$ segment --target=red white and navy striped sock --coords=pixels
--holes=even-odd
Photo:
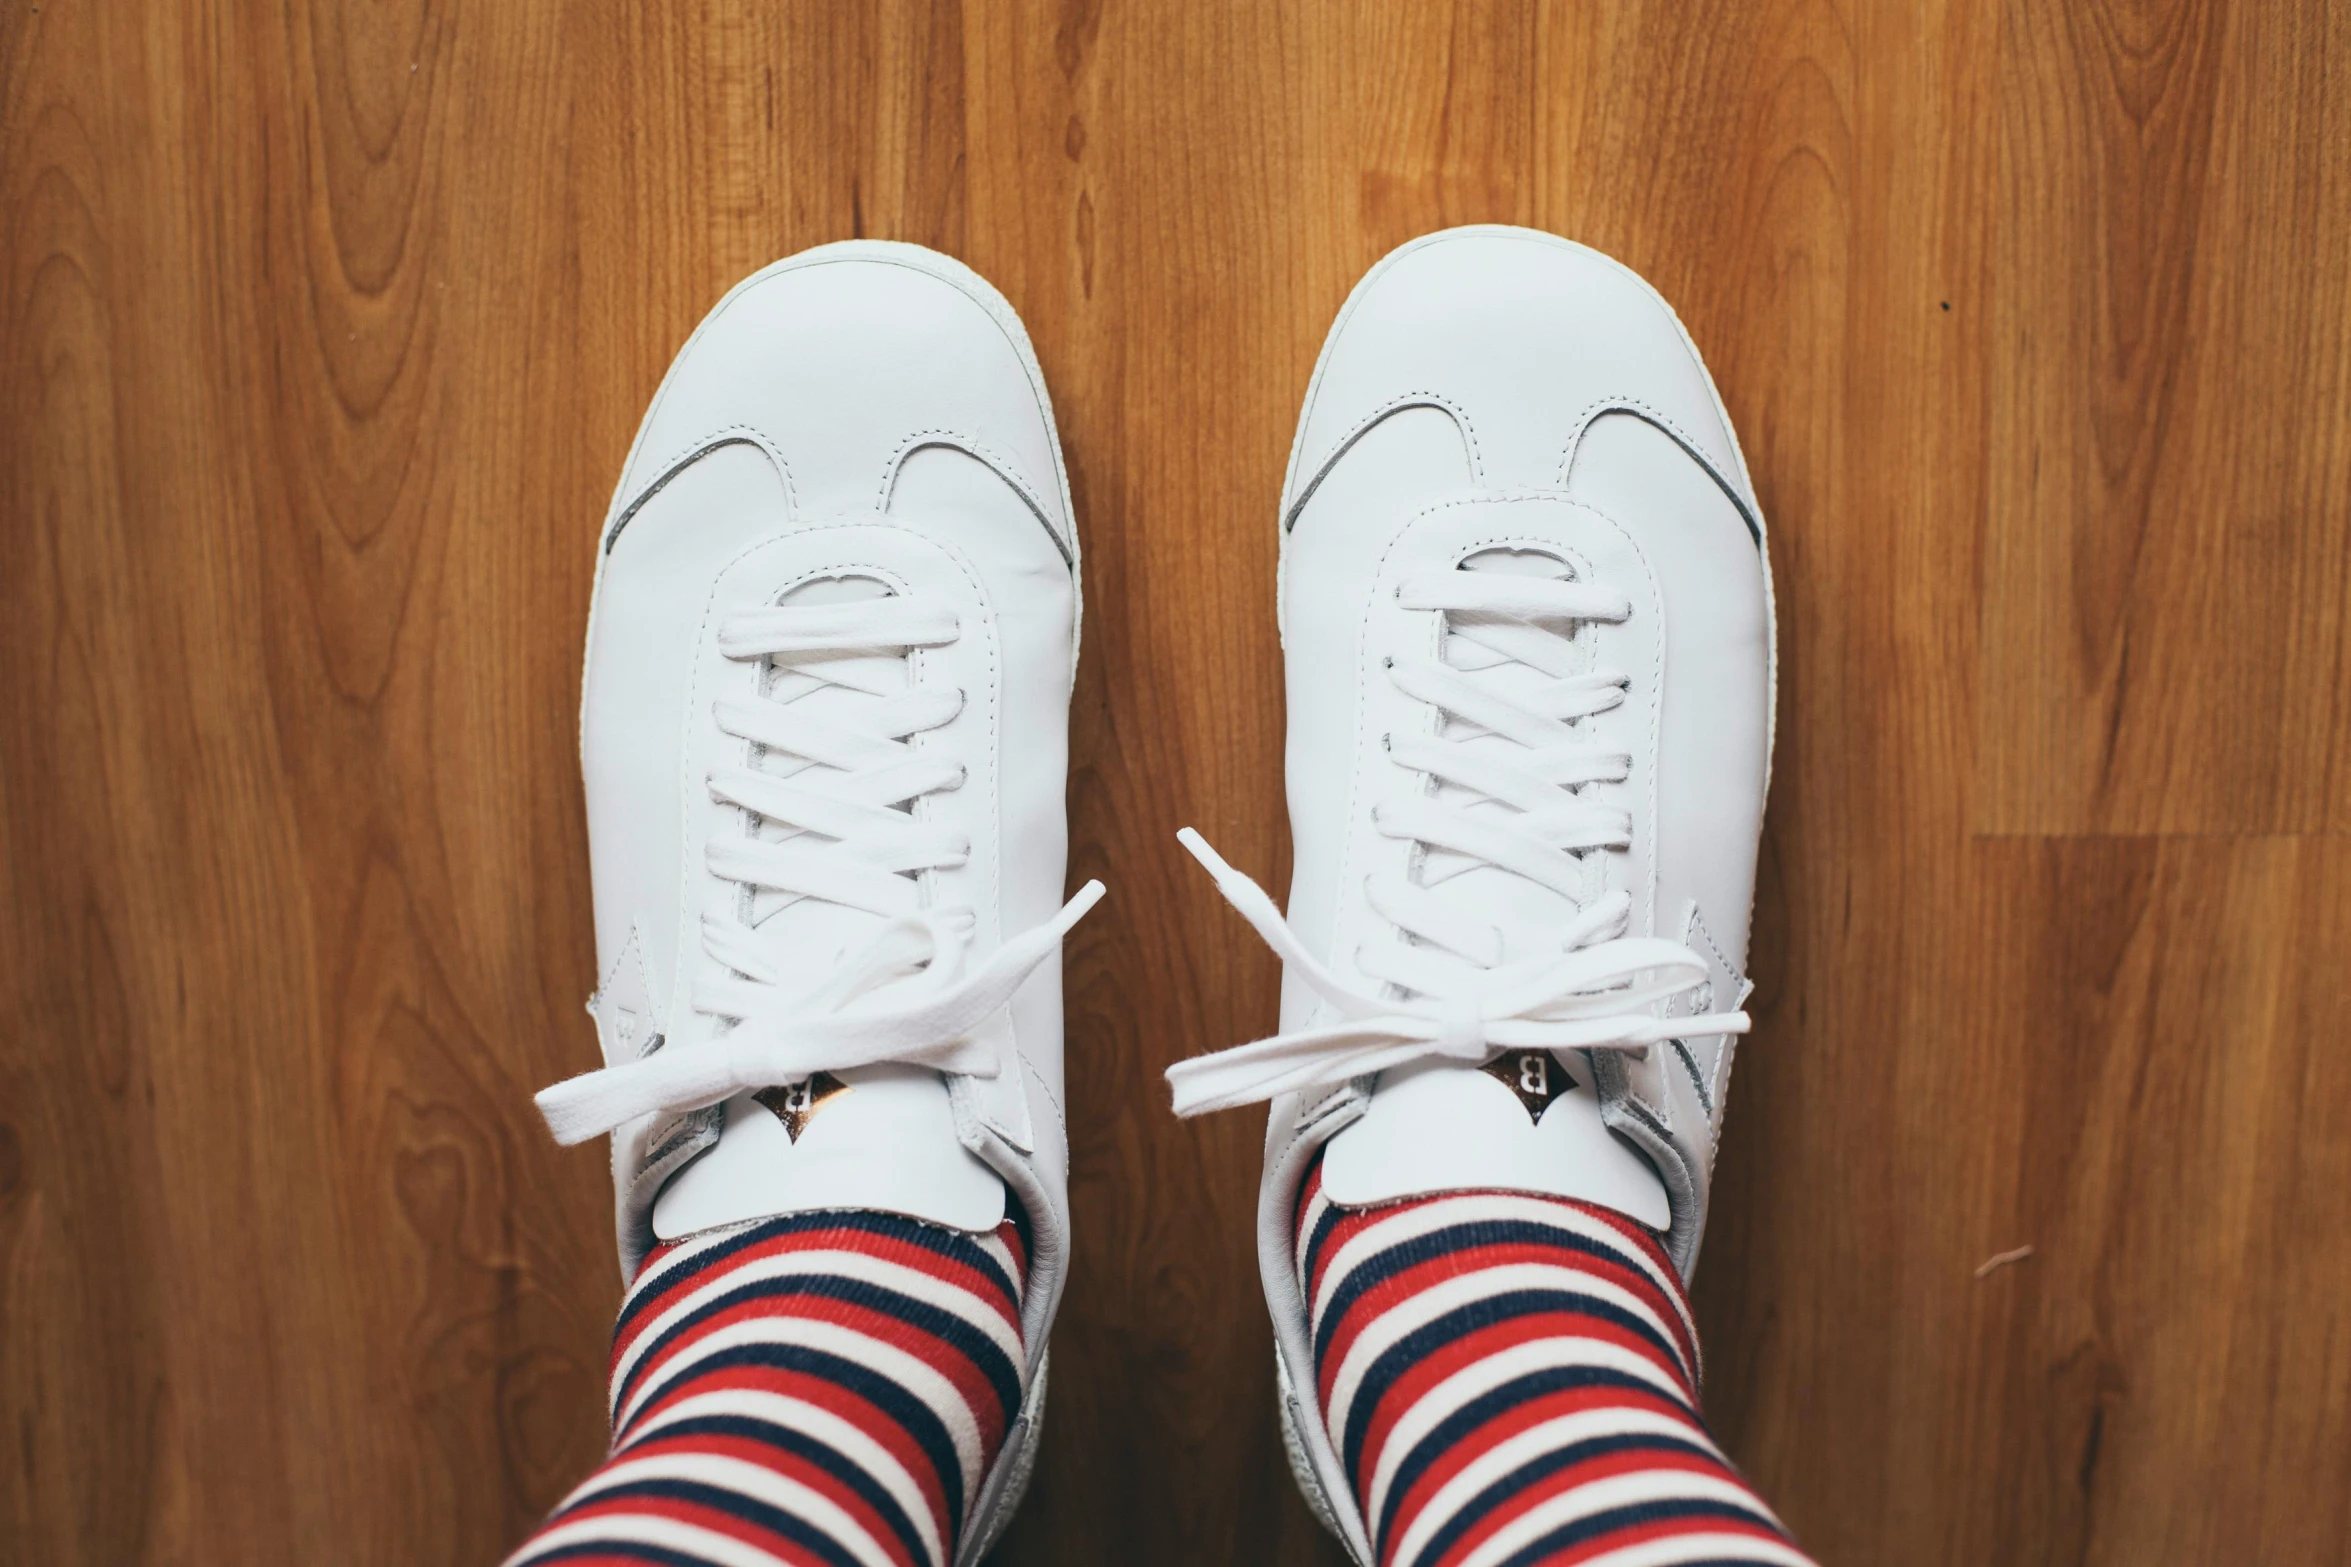
[[[1025,1372],[1020,1313],[1027,1258],[1025,1238],[1009,1219],[993,1235],[972,1235],[873,1211],[785,1215],[696,1237],[654,1251],[629,1292],[616,1327],[611,1373],[614,1450],[513,1557],[509,1567],[544,1563],[740,1567],[948,1567],[967,1511],[1021,1405]]]
[[[1302,1188],[1297,1245],[1327,1429],[1354,1485],[1380,1567],[1732,1567],[1811,1567],[1777,1520],[1714,1444],[1699,1415],[1697,1334],[1678,1275],[1653,1233],[1625,1216],[1591,1204],[1497,1192],[1441,1195],[1368,1209],[1340,1209],[1322,1195],[1319,1163]]]

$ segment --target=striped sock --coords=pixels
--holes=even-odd
[[[1696,1331],[1678,1275],[1653,1234],[1622,1214],[1580,1202],[1512,1194],[1446,1194],[1371,1209],[1341,1209],[1322,1196],[1319,1163],[1303,1186],[1297,1242],[1327,1429],[1350,1477],[1381,1567],[1663,1567],[1687,1564],[1811,1564],[1712,1441],[1698,1412]]]
[[[965,1515],[1021,1404],[1025,1366],[1019,1317],[1027,1256],[1025,1238],[1009,1219],[993,1235],[973,1236],[887,1213],[831,1212],[784,1216],[713,1232],[655,1250],[627,1295],[615,1332],[610,1389],[613,1451],[509,1561],[509,1567],[543,1563],[742,1567],[948,1567]]]

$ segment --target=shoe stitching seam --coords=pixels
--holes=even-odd
[[[1658,627],[1652,656],[1650,718],[1647,753],[1648,759],[1647,817],[1651,836],[1648,895],[1651,933],[1655,933],[1659,868],[1657,791],[1662,738],[1662,718],[1664,705],[1663,668],[1666,635],[1662,596],[1657,570],[1629,527],[1604,509],[1588,502],[1572,502],[1614,527],[1641,564],[1649,585],[1651,605]],[[1661,1121],[1669,1136],[1674,1134],[1670,1111],[1651,1104],[1633,1086],[1629,1072],[1624,1077],[1627,1095]]]
[[[1311,499],[1336,463],[1377,424],[1397,413],[1416,407],[1436,407],[1448,413],[1459,425],[1467,442],[1472,485],[1482,485],[1484,477],[1482,450],[1474,422],[1465,407],[1436,390],[1415,390],[1399,394],[1376,406],[1346,430],[1316,467],[1302,492],[1286,509],[1281,523],[1286,534],[1305,504]],[[1305,419],[1312,420],[1311,406]]]
[[[1717,460],[1706,452],[1699,439],[1669,414],[1642,399],[1628,395],[1608,395],[1590,400],[1569,422],[1573,432],[1561,454],[1556,483],[1563,489],[1567,485],[1574,461],[1593,422],[1611,412],[1627,412],[1653,424],[1669,435],[1724,493],[1761,553],[1765,546],[1760,509],[1741,487],[1747,482],[1743,470],[1737,479],[1725,474]],[[1735,436],[1730,437],[1734,455],[1738,455]]]
[[[963,451],[979,460],[1019,494],[1067,562],[1075,566],[1071,550],[1054,525],[1032,482],[1012,456],[967,433],[943,427],[933,427],[910,432],[885,460],[874,506],[876,514],[886,513],[904,463],[915,451],[931,446],[943,446]]]
[[[1707,949],[1714,957],[1725,973],[1735,981],[1743,982],[1745,977],[1723,952],[1704,921],[1701,908],[1694,900],[1687,930],[1694,930],[1703,940]]]
[[[1053,1110],[1065,1136],[1068,1122],[1065,1109],[1040,1070],[1018,1046],[1016,1036],[1015,1045],[1015,1054],[1024,1070],[1036,1080],[1039,1089]]]
[[[1722,1063],[1728,1052],[1730,1036],[1724,1035],[1715,1052],[1713,1081],[1709,1081],[1698,1072],[1693,1053],[1683,1041],[1675,1041],[1700,1097],[1701,1106],[1709,1118],[1709,1163],[1720,1136],[1719,1094]],[[1684,936],[1686,944],[1693,932],[1726,975],[1736,984],[1751,990],[1749,982],[1722,950],[1703,918],[1701,907],[1693,901]]]
[[[939,551],[963,573],[975,598],[987,611],[986,663],[988,719],[986,726],[991,760],[988,819],[994,844],[987,884],[989,905],[997,911],[997,942],[1005,940],[1003,923],[1002,868],[1005,849],[1002,828],[1002,800],[996,780],[1001,770],[1004,743],[999,699],[1002,679],[998,666],[999,651],[994,603],[978,573],[955,547],[944,541],[917,535]],[[982,1118],[996,1134],[1010,1141],[1011,1129]],[[1027,1064],[1019,1047],[1018,1035],[1009,1029],[1016,1058]],[[912,660],[918,673],[926,650],[916,649]],[[886,526],[864,520],[847,526]]]
[[[1699,450],[1697,439],[1671,415],[1636,396],[1611,393],[1592,398],[1570,421],[1571,434],[1563,450],[1557,471],[1557,484],[1566,486],[1574,458],[1590,425],[1600,417],[1611,411],[1631,412],[1659,425],[1695,454]],[[1711,460],[1700,458],[1711,469]]]
[[[626,504],[618,508],[606,526],[601,548],[608,553],[629,521],[689,465],[731,444],[753,444],[775,464],[784,486],[787,511],[797,513],[798,500],[790,464],[775,437],[756,425],[739,422],[719,427],[676,449]]]

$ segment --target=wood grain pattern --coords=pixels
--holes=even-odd
[[[1532,222],[1617,253],[1674,299],[1721,381],[1776,533],[1784,709],[1757,927],[1759,1034],[1744,1055],[1699,1297],[1718,1427],[1825,1563],[2351,1563],[2351,1072],[2337,1040],[2351,997],[2351,17],[2320,0],[1763,0],[1716,5],[1118,3],[491,5],[452,0],[19,0],[0,27],[0,909],[0,1561],[487,1563],[596,1458],[612,1276],[600,1160],[548,1145],[527,1094],[588,1060],[591,951],[573,721],[592,534],[631,430],[676,345],[726,284],[772,256],[856,233],[912,239],[964,256],[1023,310],[1054,391],[1087,548],[1089,620],[1073,737],[1074,870],[1114,887],[1069,960],[1078,1254],[1040,1477],[1003,1562],[1334,1562],[1282,1468],[1248,1232],[1259,1136],[1251,1116],[1174,1123],[1157,1072],[1271,1021],[1275,966],[1172,845],[1186,821],[1277,885],[1285,873],[1273,513],[1298,397],[1339,300],[1387,247],[1445,222]]]
[[[2299,13],[2164,1],[2110,6],[2013,6],[2001,70],[2001,184],[1993,399],[1977,825],[1985,830],[2039,832],[2340,832],[2351,817],[2351,708],[2344,688],[2345,492],[2351,485],[2351,435],[2342,416],[2351,383],[2351,173],[2343,105],[2326,80],[2351,24],[2336,7]]]

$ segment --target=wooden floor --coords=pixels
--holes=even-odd
[[[1078,1251],[1039,1483],[998,1559],[1013,1564],[1338,1562],[1290,1488],[1270,1412],[1269,1341],[1248,1258],[1258,1119],[1172,1120],[1159,1069],[1271,1023],[1276,967],[1172,842],[1185,822],[1281,885],[1281,688],[1272,607],[1276,498],[1298,397],[1344,291],[1389,246],[1439,224],[1507,219],[1582,238],[1638,267],[1679,307],[1724,389],[1774,530],[1784,660],[1779,752],[1758,914],[1759,1029],[1742,1060],[1700,1298],[1716,1424],[1825,1564],[2351,1563],[2351,9],[2317,0],[1750,0],[1732,4],[825,3],[421,0],[11,0],[0,35],[0,1558],[12,1563],[489,1563],[595,1460],[614,1275],[601,1156],[551,1146],[528,1094],[591,1061],[589,892],[573,724],[592,539],[635,422],[677,343],[733,278],[784,252],[855,234],[922,240],[969,260],[1024,312],[1055,396],[1085,539],[1089,619],[1073,741],[1074,876],[1104,876],[1114,898],[1072,941],[1070,1042]]]

